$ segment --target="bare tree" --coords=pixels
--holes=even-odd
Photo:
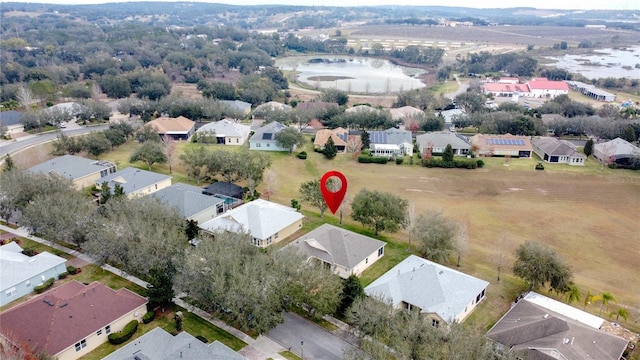
[[[410,202],[409,205],[407,215],[407,222],[409,230],[414,228],[416,224],[417,214],[415,204],[414,202]],[[409,231],[407,252],[411,252],[411,246],[413,238],[413,231]]]
[[[497,277],[497,281],[500,282],[502,269],[505,264],[505,257],[509,250],[507,249],[508,245],[508,238],[511,237],[507,234],[501,234],[499,238],[498,243],[496,257],[496,262],[498,273]]]
[[[270,201],[270,196],[274,194],[277,191],[278,187],[277,174],[274,170],[270,169],[268,169],[265,173],[265,177],[264,181],[265,185],[265,190],[264,192],[267,197],[267,200]]]
[[[458,223],[455,241],[455,250],[457,258],[457,267],[461,266],[460,265],[460,261],[462,256],[466,254],[467,250],[469,236],[468,231],[468,223],[465,221],[462,222]]]
[[[21,106],[25,108],[25,109],[36,102],[36,101],[32,92],[29,88],[23,85],[19,87],[17,93],[16,92],[16,97]]]
[[[170,174],[172,173],[172,166],[177,155],[176,148],[176,142],[172,137],[165,135],[161,139],[162,148],[168,165]]]

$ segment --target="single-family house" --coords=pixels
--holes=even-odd
[[[314,143],[314,147],[318,149],[324,149],[326,142],[331,138],[336,146],[338,152],[346,152],[349,138],[348,130],[340,127],[335,129],[323,129],[318,131],[315,136]]]
[[[411,156],[413,153],[413,143],[411,131],[394,128],[391,128],[384,131],[373,131],[369,132],[370,146],[371,154],[375,156],[385,156],[389,157],[394,156],[402,156],[407,155]]]
[[[52,254],[45,251],[31,257],[27,256],[22,253],[23,249],[15,242],[11,242],[0,247],[0,306],[3,306],[32,292],[34,287],[40,285],[50,278],[58,279],[59,274],[66,272],[66,259]]]
[[[224,119],[220,121],[208,123],[199,128],[196,132],[199,139],[200,136],[215,137],[215,142],[212,143],[227,145],[243,145],[247,139],[251,131],[251,127],[240,123],[230,119]]]
[[[110,174],[102,178],[94,183],[99,190],[105,181],[113,193],[116,185],[121,186],[127,197],[131,198],[148,195],[171,185],[171,177],[169,176],[132,167],[129,167]]]
[[[414,119],[425,114],[423,111],[417,108],[410,106],[404,106],[399,108],[393,108],[389,110],[390,114],[391,114],[392,120],[400,122],[406,119]]]
[[[572,165],[584,165],[586,160],[586,156],[578,152],[573,144],[566,141],[550,137],[539,137],[531,140],[531,144],[534,152],[544,161],[548,163],[562,163]]]
[[[4,111],[0,112],[0,127],[6,127],[5,136],[12,136],[16,134],[20,133],[24,131],[24,126],[21,121],[22,113],[14,110]]]
[[[226,182],[215,182],[204,188],[202,192],[203,194],[211,196],[216,196],[226,198],[234,198],[240,200],[244,199],[244,189],[241,187],[232,183]]]
[[[250,150],[277,151],[289,151],[290,149],[279,146],[276,142],[276,135],[281,131],[288,127],[276,121],[274,121],[263,126],[257,129],[252,136],[249,141],[250,145]]]
[[[248,233],[251,237],[252,244],[261,247],[266,247],[270,245],[281,241],[289,236],[302,227],[302,223],[303,215],[293,208],[271,202],[262,199],[258,199],[242,205],[230,210],[223,214],[199,225],[201,229],[210,234],[215,236],[216,233],[227,231],[238,233]]]
[[[615,102],[617,95],[613,94],[598,88],[594,85],[590,84],[586,84],[582,82],[578,81],[567,81],[568,86],[573,90],[580,92],[580,93],[598,101],[611,102]]]
[[[443,153],[447,145],[451,145],[455,156],[465,156],[470,153],[471,146],[466,137],[449,131],[440,131],[438,132],[430,132],[416,136],[416,144],[417,142],[421,154],[425,154],[426,151],[430,151],[433,154]]]
[[[438,264],[414,255],[410,256],[394,267],[365,288],[365,293],[369,296],[389,302],[396,308],[419,311],[432,326],[436,327],[464,321],[467,317],[485,297],[488,282]]]
[[[219,100],[219,102],[225,105],[231,109],[232,111],[246,115],[248,115],[251,111],[251,104],[243,101],[237,100]]]
[[[274,111],[279,110],[281,111],[288,112],[291,110],[291,106],[289,105],[274,101],[270,101],[270,102],[265,103],[258,106],[254,109],[254,113],[258,113],[266,111]]]
[[[530,89],[527,84],[509,83],[502,83],[488,82],[483,84],[483,93],[486,95],[492,95],[498,97],[513,97],[514,95],[523,96],[530,96]]]
[[[557,81],[549,80],[545,78],[534,78],[527,82],[527,86],[529,87],[529,96],[534,97],[541,98],[546,97],[550,98],[554,98],[559,95],[568,94],[569,88],[568,84],[564,81]]]
[[[511,353],[517,356],[522,355],[529,359],[549,359],[582,360],[587,359],[620,360],[628,344],[626,340],[600,330],[603,319],[563,303],[530,291],[524,298],[518,300],[511,308],[488,332],[487,336],[498,344],[498,350],[504,353]]]
[[[109,333],[121,331],[126,324],[133,320],[140,321],[147,310],[147,299],[124,288],[116,291],[98,282],[85,285],[76,281],[66,283],[35,297],[0,314],[0,334],[14,341],[26,344],[36,351],[42,351],[60,360],[75,360],[89,353],[108,340]]]
[[[32,167],[28,171],[32,173],[39,173],[62,177],[71,180],[77,189],[81,189],[93,185],[101,178],[116,172],[116,165],[108,161],[102,160],[94,160],[72,155],[64,155],[49,160]]]
[[[514,158],[531,158],[533,151],[530,138],[526,136],[519,136],[508,134],[501,135],[487,134],[476,134],[470,138],[470,140],[472,147],[477,154],[481,156],[508,156]]]
[[[308,257],[309,260],[317,261],[325,265],[331,269],[338,275],[343,278],[347,278],[351,275],[360,276],[364,270],[373,264],[384,255],[385,242],[378,240],[328,224],[324,224],[307,234],[295,240],[284,248],[294,250]]]
[[[598,159],[604,162],[614,161],[616,164],[623,165],[628,165],[640,158],[640,148],[619,137],[618,138],[605,142],[596,144],[594,145],[593,156]]]
[[[352,107],[345,110],[345,113],[357,114],[358,113],[367,113],[380,114],[381,112],[380,110],[375,108],[368,105],[357,105]]]
[[[166,136],[171,138],[174,140],[187,140],[195,133],[195,122],[182,116],[176,118],[160,117],[150,121],[147,124],[153,127],[158,133],[162,137]]]
[[[247,360],[246,358],[218,341],[207,344],[199,340],[192,335],[185,331],[181,332],[174,336],[160,327],[156,327],[147,333],[105,357],[102,360],[172,360],[176,359],[187,360],[217,359],[222,360]]]
[[[158,199],[163,203],[169,206],[176,208],[181,216],[187,220],[193,220],[202,223],[214,218],[228,209],[226,198],[205,195],[202,188],[181,183],[177,183],[155,192],[149,195]]]

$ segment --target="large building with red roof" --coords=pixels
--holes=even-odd
[[[559,95],[568,94],[569,86],[565,81],[554,81],[543,78],[535,78],[523,84],[504,81],[502,79],[497,82],[488,82],[483,85],[483,92],[486,94],[492,94],[499,97],[510,97],[516,95],[525,97],[548,98],[553,98]]]
[[[117,291],[97,282],[86,285],[76,281],[70,281],[0,314],[0,335],[18,344],[26,344],[36,351],[42,351],[60,360],[75,360],[87,354],[100,345],[108,341],[108,333],[121,331],[127,323],[133,320],[139,321],[146,311],[147,299],[124,288]]]

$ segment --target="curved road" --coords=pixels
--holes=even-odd
[[[84,135],[94,131],[103,131],[109,128],[109,124],[104,125],[90,126],[74,129],[66,129],[62,131],[56,131],[40,134],[27,136],[21,139],[9,142],[2,143],[0,146],[0,157],[4,156],[8,154],[13,154],[21,151],[27,148],[43,143],[54,140],[62,133],[68,136],[75,136]]]

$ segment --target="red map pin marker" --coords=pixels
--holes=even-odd
[[[328,207],[334,215],[338,210],[345,196],[347,189],[347,181],[345,176],[341,173],[337,171],[329,171],[323,175],[320,181],[320,186],[323,197]],[[341,184],[341,188],[336,190],[327,188],[327,180],[335,176],[340,180]]]

